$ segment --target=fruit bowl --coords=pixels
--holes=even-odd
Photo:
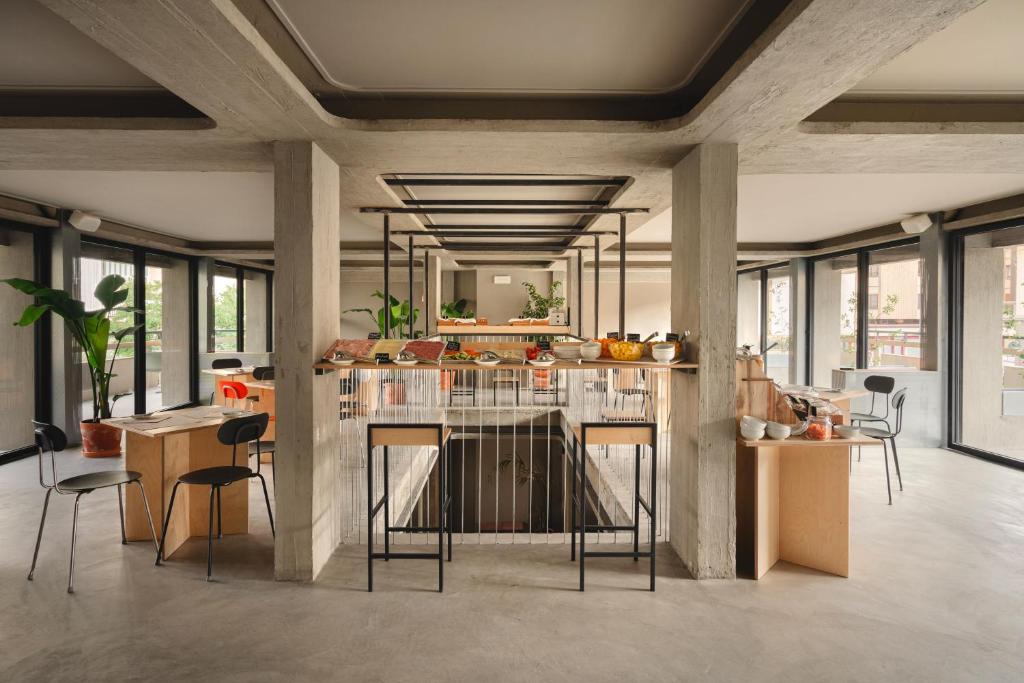
[[[611,344],[609,349],[613,359],[620,361],[638,361],[642,358],[645,346],[642,342],[617,341]]]

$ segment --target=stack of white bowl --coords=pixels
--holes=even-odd
[[[596,360],[600,357],[602,350],[602,346],[599,342],[589,341],[580,345],[579,349],[581,357],[586,360]]]
[[[792,430],[790,426],[781,423],[773,422],[768,422],[766,426],[766,433],[769,438],[775,440],[782,440],[788,438],[790,435]]]
[[[742,417],[740,423],[740,432],[742,437],[747,440],[752,441],[763,439],[765,435],[768,422],[764,420],[756,417],[747,415]]]

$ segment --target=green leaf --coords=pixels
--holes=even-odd
[[[29,295],[34,296],[37,292],[46,288],[42,285],[33,281],[19,278],[10,278],[2,280],[2,281],[17,290]]]
[[[136,325],[116,331],[112,335],[116,341],[122,341],[126,337],[136,332],[143,327],[141,323]]]
[[[20,319],[13,324],[17,326],[27,327],[35,323],[46,311],[50,309],[50,305],[35,305],[33,304],[26,307],[23,312]]]
[[[124,285],[126,281],[123,276],[116,274],[110,274],[100,280],[94,291],[95,298],[108,310],[123,303],[127,298],[128,294],[128,290],[119,291]]]

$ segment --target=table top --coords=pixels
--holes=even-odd
[[[210,427],[215,427],[232,418],[256,414],[249,411],[243,411],[224,406],[198,406],[162,413],[156,412],[146,416],[137,416],[103,419],[102,423],[118,427],[126,431],[152,438],[161,437],[166,435],[187,432]]]
[[[232,368],[214,369],[210,368],[201,370],[201,373],[224,377],[231,377],[251,374],[255,367],[250,366],[248,367]]]
[[[870,446],[879,445],[879,440],[863,436],[852,438],[845,438],[834,435],[831,439],[822,441],[807,439],[801,436],[791,437],[781,440],[768,439],[748,440],[738,437],[739,445],[750,447],[803,447]]]
[[[252,389],[273,390],[275,389],[275,384],[273,380],[251,380],[240,382],[245,386]]]

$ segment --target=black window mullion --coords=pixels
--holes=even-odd
[[[134,316],[135,325],[142,325],[133,336],[133,362],[134,376],[133,380],[134,398],[134,413],[139,414],[147,412],[146,403],[146,359],[145,355],[146,343],[145,282],[145,252],[141,249],[133,249],[133,298],[135,311]]]
[[[199,345],[200,341],[198,337],[199,325],[199,258],[194,256],[188,258],[188,286],[189,308],[188,315],[189,337],[189,367],[190,371],[189,382],[189,400],[197,403],[199,396]]]
[[[34,327],[34,378],[35,386],[34,409],[35,419],[49,424],[52,420],[52,398],[53,394],[51,357],[52,343],[52,327],[53,313],[42,317]],[[52,258],[50,232],[37,230],[33,234],[33,249],[34,253],[33,274],[34,280],[46,287],[52,287]]]
[[[266,302],[265,309],[266,311],[265,316],[266,348],[267,353],[271,353],[273,349],[273,272],[268,272],[265,276],[265,298]]]
[[[238,353],[244,353],[244,272],[242,268],[236,268],[236,348]]]
[[[760,270],[760,303],[759,310],[760,318],[759,322],[760,350],[762,354],[766,351],[768,344],[767,338],[768,334],[768,269],[764,268]]]
[[[856,350],[856,367],[861,370],[867,367],[869,350],[868,339],[868,291],[869,253],[866,249],[857,253],[858,260],[857,301],[857,327]]]

